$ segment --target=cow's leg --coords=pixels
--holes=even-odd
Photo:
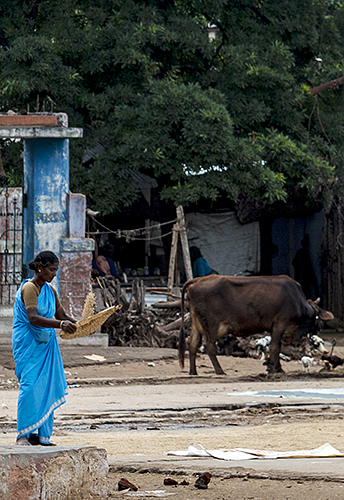
[[[273,373],[284,372],[281,366],[280,359],[279,355],[281,350],[281,342],[282,336],[284,332],[284,327],[281,332],[281,328],[274,328],[271,335],[271,340],[269,352],[269,357],[267,361],[267,370],[269,373]]]
[[[207,341],[206,347],[206,351],[211,361],[214,368],[216,374],[219,375],[225,375],[225,373],[222,368],[217,358],[216,353],[216,347],[214,343],[211,343]]]
[[[199,331],[195,325],[194,326],[194,322],[192,322],[191,331],[189,339],[189,359],[190,367],[189,374],[192,375],[197,375],[196,364],[196,354],[199,348],[201,341],[201,335]]]

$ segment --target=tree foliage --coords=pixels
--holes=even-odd
[[[291,0],[284,2],[267,0],[92,0],[3,0],[0,5],[0,107],[3,112],[9,110],[51,111],[68,113],[70,125],[84,127],[84,140],[71,141],[71,185],[74,190],[85,193],[93,207],[105,213],[111,213],[133,203],[138,195],[129,171],[141,171],[157,179],[162,199],[185,205],[203,199],[215,200],[224,195],[235,201],[241,196],[251,195],[266,201],[287,200],[288,192],[299,191],[310,202],[323,202],[340,189],[343,166],[344,85],[312,97],[309,89],[342,75],[344,7],[338,0]],[[13,171],[21,162],[13,153],[13,144],[2,144],[4,167]],[[83,163],[86,151],[100,145],[91,162]],[[216,40],[210,41],[207,29],[210,24],[218,26]]]

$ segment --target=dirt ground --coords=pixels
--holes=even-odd
[[[176,476],[165,474],[147,473],[143,474],[137,473],[121,475],[115,474],[110,474],[110,482],[112,490],[109,497],[111,499],[123,497],[128,498],[152,498],[156,497],[167,498],[172,500],[298,500],[302,499],[309,500],[327,500],[342,499],[344,495],[344,485],[340,483],[321,481],[293,480],[273,478],[262,479],[250,478],[249,474],[239,478],[212,476],[207,489],[198,489],[194,486],[198,475],[183,474]],[[123,477],[139,488],[138,492],[132,491],[118,491],[118,481]],[[178,482],[178,486],[164,486],[164,479],[173,479]],[[184,482],[189,484],[180,484]]]
[[[273,398],[264,401],[235,395],[244,391],[308,388],[339,388],[344,386],[344,368],[339,366],[332,372],[322,372],[323,365],[313,365],[308,373],[303,372],[301,364],[296,361],[282,363],[286,374],[271,377],[266,374],[266,370],[261,361],[250,358],[219,357],[226,376],[216,376],[207,356],[202,354],[197,357],[198,377],[188,376],[188,359],[184,370],[180,370],[176,352],[172,350],[147,350],[75,346],[61,349],[69,388],[68,402],[57,410],[53,440],[59,446],[78,446],[93,445],[107,450],[111,467],[109,475],[110,498],[170,497],[177,500],[268,499],[292,499],[320,500],[344,498],[343,481],[265,474],[258,476],[236,466],[237,473],[233,474],[211,470],[212,477],[207,489],[199,489],[194,486],[198,474],[207,472],[207,462],[200,471],[181,470],[172,460],[169,467],[157,468],[139,466],[123,467],[123,458],[130,456],[135,463],[135,457],[165,456],[167,451],[187,449],[191,443],[200,443],[208,449],[243,447],[285,451],[293,449],[314,448],[328,442],[344,453],[344,408],[340,400],[330,401],[277,400]],[[0,355],[0,443],[14,443],[17,388],[10,357],[5,358],[5,348]],[[136,491],[118,491],[118,480],[125,478],[140,488]],[[104,361],[91,361],[83,356],[92,355],[103,356]],[[166,478],[178,480],[178,486],[163,485]],[[344,347],[337,345],[336,353],[344,355]],[[190,484],[179,484],[184,481]]]

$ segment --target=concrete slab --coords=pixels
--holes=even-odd
[[[40,127],[26,127],[20,126],[16,128],[10,127],[0,127],[0,138],[17,138],[21,139],[44,138],[57,138],[61,139],[70,138],[79,138],[83,137],[83,129],[68,127],[70,128],[56,127],[48,127],[44,128]]]
[[[87,336],[75,339],[63,340],[58,334],[57,336],[58,342],[60,346],[70,346],[74,345],[83,346],[99,346],[108,347],[108,334],[102,333],[97,333]]]
[[[8,500],[54,500],[58,498],[78,500],[104,500],[108,498],[108,485],[107,481],[108,469],[108,464],[105,450],[94,447],[75,447],[13,446],[2,446],[0,448],[0,498]]]

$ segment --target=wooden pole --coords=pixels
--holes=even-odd
[[[187,232],[184,214],[183,207],[178,205],[177,210],[177,218],[180,229],[180,235],[183,254],[184,266],[186,275],[186,279],[189,280],[193,278],[193,276],[190,256],[187,236]]]
[[[176,259],[178,240],[179,229],[179,225],[178,222],[173,226],[172,241],[170,257],[168,275],[168,281],[167,290],[169,294],[172,294],[174,281],[174,274]]]
[[[145,267],[147,267],[149,266],[150,246],[149,235],[150,237],[150,221],[151,220],[147,219],[145,221]]]

